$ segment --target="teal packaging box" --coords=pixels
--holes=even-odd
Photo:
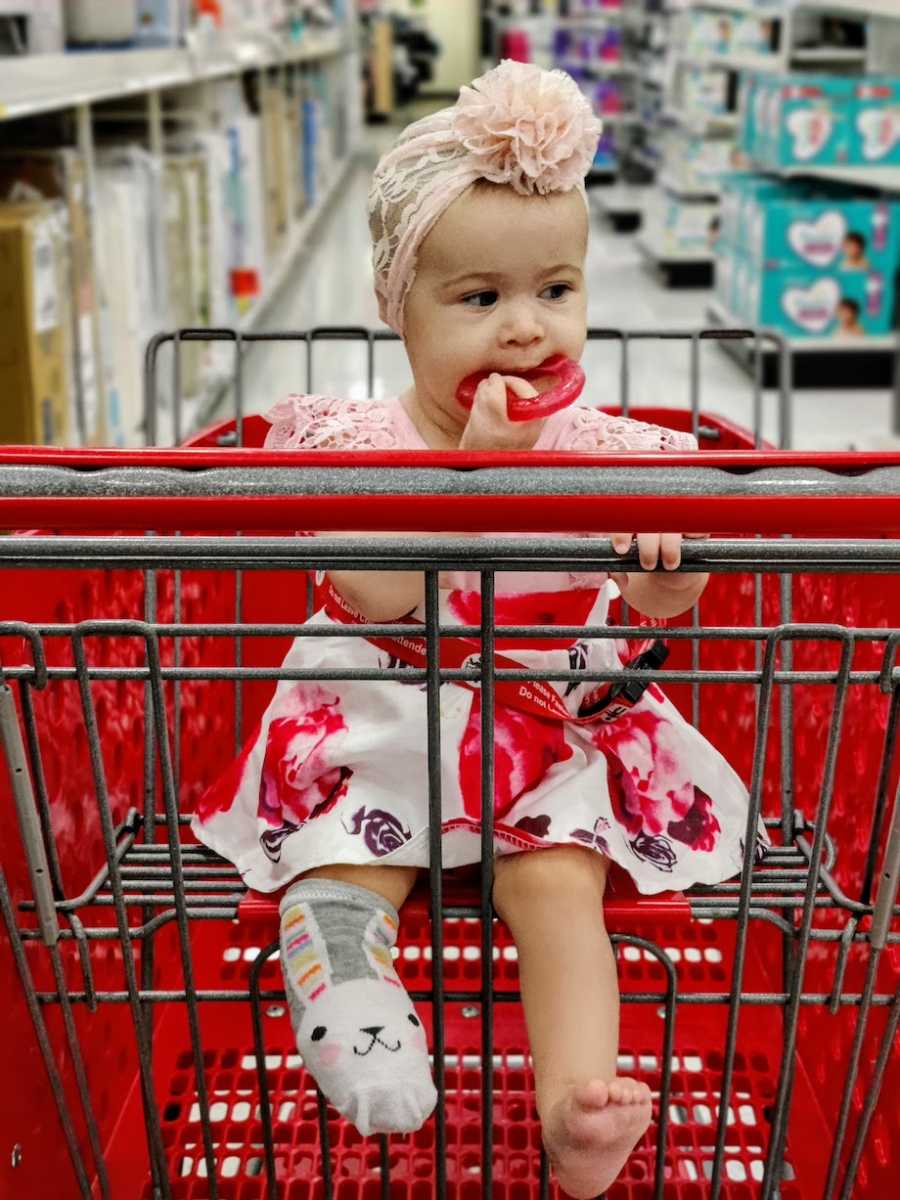
[[[895,281],[892,275],[876,272],[850,272],[836,271],[825,274],[798,270],[766,270],[757,263],[752,266],[752,278],[746,294],[755,316],[748,314],[748,319],[759,325],[775,327],[790,337],[831,337],[848,340],[873,335],[883,335],[891,332],[894,318]]]
[[[900,202],[877,199],[854,199],[794,188],[779,193],[756,194],[750,211],[743,214],[743,223],[752,257],[767,269],[790,269],[851,272],[875,271],[892,275],[900,262]]]
[[[768,96],[767,130],[762,149],[764,164],[775,167],[803,167],[844,165],[850,160],[854,82],[850,77],[806,76],[789,77],[780,76],[765,86]]]
[[[850,164],[869,167],[886,166],[900,167],[900,76],[886,77],[870,77],[856,81],[854,90],[849,159]]]

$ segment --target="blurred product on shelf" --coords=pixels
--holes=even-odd
[[[70,243],[70,270],[71,294],[69,343],[73,356],[71,376],[74,382],[75,431],[87,444],[101,444],[105,435],[105,406],[102,402],[103,371],[99,340],[99,307],[95,273],[85,165],[82,157],[73,147],[0,154],[0,198],[7,202],[59,199],[66,205]],[[1,215],[6,205],[0,205]]]
[[[683,28],[684,49],[688,54],[703,57],[775,56],[777,49],[776,25],[771,15],[766,15],[765,10],[758,14],[751,12],[727,12],[724,5],[717,9],[716,3],[712,2],[703,8],[690,10]]]
[[[37,444],[63,444],[67,438],[72,367],[69,348],[68,291],[69,228],[65,206],[58,200],[0,206],[0,395],[0,441]]]
[[[421,20],[396,13],[376,11],[363,15],[363,26],[368,40],[368,53],[366,57],[366,111],[370,120],[385,120],[390,117],[396,105],[407,106],[416,98],[422,86],[434,79],[435,61],[442,48]]]
[[[767,75],[757,74],[747,80],[742,99],[741,144],[753,161],[764,167],[774,169],[797,167],[852,165],[871,167],[900,165],[900,76]]]
[[[192,0],[138,0],[138,16],[136,34],[136,42],[142,46],[152,47],[177,46],[181,44],[190,26],[193,6]],[[197,5],[198,14],[202,14],[204,7]],[[227,5],[220,6],[225,9]]]
[[[695,192],[703,196],[719,193],[723,176],[729,173],[746,169],[750,163],[731,137],[709,138],[693,135],[687,130],[677,129],[666,131],[661,140],[662,151],[663,185],[685,193]]]
[[[792,337],[827,337],[846,338],[887,334],[896,326],[897,278],[900,267],[900,202],[878,197],[863,200],[853,189],[794,182],[786,184],[752,175],[727,181],[723,193],[721,234],[717,247],[717,292],[722,303],[737,319],[779,329]]]
[[[661,257],[670,256],[677,258],[692,256],[703,260],[711,255],[717,236],[719,206],[718,201],[711,200],[687,202],[675,196],[658,193],[648,201],[644,214],[646,241],[658,251]]]
[[[0,0],[0,56],[20,56],[36,54],[58,53],[63,50],[65,40],[63,0]]]
[[[116,3],[110,3],[106,0],[67,0],[65,8],[66,39],[69,44],[82,45],[112,45],[129,43],[136,37],[138,26],[138,14],[139,0],[122,0]]]
[[[732,99],[734,88],[732,77],[723,69],[695,66],[685,67],[681,80],[681,108],[690,113],[702,113],[708,115],[721,115],[731,110],[733,106]]]

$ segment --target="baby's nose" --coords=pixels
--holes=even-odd
[[[533,312],[526,306],[522,306],[510,314],[503,332],[503,340],[508,344],[529,345],[543,336],[543,328],[541,323]]]

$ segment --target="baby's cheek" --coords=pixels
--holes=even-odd
[[[341,1057],[343,1051],[341,1045],[335,1042],[324,1042],[315,1048],[315,1055],[320,1065],[327,1068],[335,1065]]]

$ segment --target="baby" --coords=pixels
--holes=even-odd
[[[370,197],[376,288],[382,318],[403,337],[413,382],[399,398],[361,403],[310,395],[292,396],[272,410],[269,447],[623,451],[696,448],[692,437],[574,405],[529,420],[509,420],[510,405],[526,406],[556,381],[533,372],[557,354],[577,363],[585,347],[587,208],[583,183],[601,127],[571,78],[530,65],[505,62],[462,90],[456,105],[410,126],[376,169]],[[610,863],[617,862],[646,893],[726,880],[741,869],[748,796],[736,773],[653,684],[634,706],[605,719],[596,684],[547,685],[555,718],[497,687],[495,711],[495,909],[515,938],[544,1141],[561,1187],[572,1197],[592,1197],[607,1189],[651,1121],[651,1093],[646,1083],[616,1076],[619,996],[615,959],[603,922],[603,895]],[[193,824],[199,839],[237,864],[248,886],[269,892],[286,887],[281,903],[281,960],[299,1051],[325,1095],[361,1132],[417,1130],[436,1103],[423,1026],[392,965],[400,909],[429,858],[426,698],[421,685],[390,681],[280,682],[258,730],[231,771],[202,800]],[[496,579],[497,624],[604,625],[615,583],[631,607],[651,617],[675,617],[695,603],[707,576],[680,572],[680,533],[636,537],[645,574],[505,573]],[[410,664],[408,643],[342,637],[342,624],[424,619],[423,573],[333,571],[324,582],[324,605],[311,620],[334,634],[295,640],[284,666],[394,668]],[[448,868],[480,859],[480,694],[478,688],[449,682],[441,687],[441,853]],[[530,669],[602,670],[621,665],[612,641],[558,639],[504,644],[503,655]],[[440,620],[447,625],[480,621],[479,575],[461,571],[440,576]],[[461,380],[482,374],[469,409],[457,397]],[[619,553],[633,544],[628,531],[612,535]]]

